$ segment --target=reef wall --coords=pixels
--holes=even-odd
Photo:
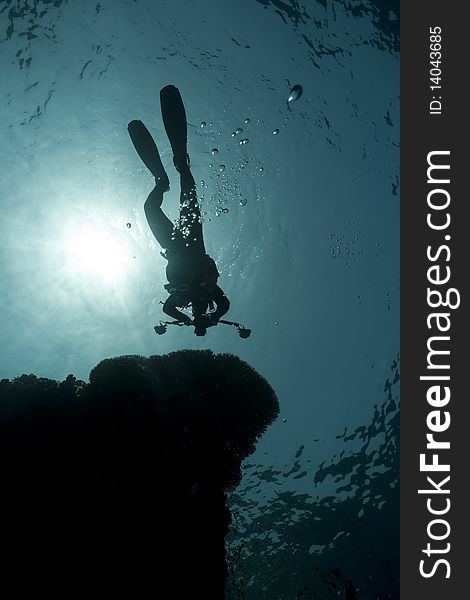
[[[227,570],[224,540],[230,521],[225,494],[239,482],[241,461],[253,451],[255,443],[278,414],[278,403],[272,388],[254,369],[231,354],[214,355],[211,351],[182,351],[154,357],[127,356],[104,360],[91,371],[89,384],[70,375],[61,382],[29,375],[0,382],[0,445],[2,457],[2,525],[3,587],[16,590],[15,596],[44,593],[50,597],[99,596],[159,597],[163,593],[177,597],[198,594],[207,599],[223,598]]]

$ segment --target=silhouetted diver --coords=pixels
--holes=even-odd
[[[181,192],[180,197],[180,216],[178,226],[174,226],[162,210],[163,193],[169,190],[169,180],[162,164],[156,144],[148,130],[141,121],[135,120],[129,123],[128,130],[138,154],[154,176],[156,184],[146,201],[144,207],[149,226],[156,239],[165,251],[164,255],[168,262],[166,272],[168,283],[165,287],[170,294],[163,307],[165,313],[178,321],[188,325],[195,325],[195,335],[205,335],[207,327],[217,324],[219,320],[229,309],[230,303],[223,291],[217,284],[219,274],[215,262],[206,252],[204,242],[200,211],[197,199],[195,182],[190,170],[190,163],[187,151],[187,124],[185,110],[179,90],[174,85],[168,85],[160,91],[161,110],[165,129],[173,151],[173,162],[180,175]],[[192,306],[193,320],[177,309]],[[206,315],[207,310],[213,310],[215,302],[216,310]]]

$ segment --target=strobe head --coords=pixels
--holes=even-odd
[[[244,339],[248,338],[251,334],[251,329],[241,327],[238,329],[239,335],[240,337]]]
[[[155,329],[156,334],[161,335],[165,333],[167,329],[167,326],[163,324],[159,324],[159,325],[154,326],[154,331]]]

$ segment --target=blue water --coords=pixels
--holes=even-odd
[[[11,378],[26,372],[62,380],[69,372],[84,380],[100,359],[123,354],[159,354],[183,348],[204,348],[235,354],[255,367],[273,385],[281,403],[281,416],[258,445],[240,489],[242,499],[270,515],[280,492],[314,498],[337,493],[333,475],[315,476],[323,462],[357,451],[364,441],[344,439],[374,422],[374,406],[390,402],[387,381],[394,380],[393,395],[397,399],[397,355],[399,344],[399,52],[397,3],[268,0],[92,1],[4,1],[0,3],[1,136],[2,168],[0,179],[2,234],[0,242],[1,376]],[[173,219],[177,214],[178,182],[158,108],[158,90],[171,82],[181,90],[188,118],[189,151],[203,211],[207,251],[216,259],[221,275],[219,283],[232,301],[228,317],[253,329],[251,339],[240,339],[232,328],[219,326],[201,340],[188,329],[172,328],[157,338],[152,327],[161,319],[165,262],[144,218],[143,203],[154,182],[131,146],[125,126],[132,118],[144,121],[156,139],[172,184],[163,206]],[[364,582],[370,574],[338,555],[332,569],[346,565],[340,575],[328,575],[339,587],[311,576],[331,542],[317,543],[312,524],[303,528],[314,549],[300,552],[297,573],[282,570],[273,517],[264,524],[265,552],[277,554],[280,562],[248,559],[249,549],[233,559],[235,590],[243,585],[246,598],[274,597],[268,582],[275,581],[281,598],[292,598],[305,585],[322,597],[338,597],[345,576]],[[282,540],[308,548],[297,527],[286,527]],[[378,548],[370,525],[360,508],[350,515],[370,533],[370,548]],[[363,598],[375,598],[380,588],[362,583]],[[288,103],[289,92],[296,83],[303,87],[302,97]],[[260,485],[252,492],[249,481],[254,472]],[[338,492],[338,498],[356,494],[353,489]],[[387,440],[375,436],[379,449]],[[283,478],[296,463],[299,469]]]

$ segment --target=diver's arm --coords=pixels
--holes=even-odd
[[[176,306],[180,304],[181,300],[180,295],[173,293],[168,297],[163,306],[163,312],[173,318],[179,321],[187,323],[191,321],[190,317],[177,309]]]
[[[212,300],[214,301],[217,307],[216,311],[210,315],[212,320],[218,321],[221,317],[227,313],[230,307],[230,303],[227,297],[219,286],[216,285],[211,295]]]

